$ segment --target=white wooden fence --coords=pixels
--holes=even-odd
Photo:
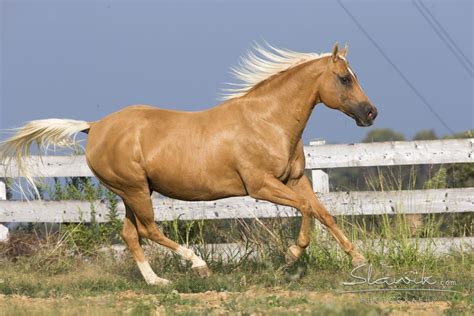
[[[370,192],[329,192],[328,175],[318,169],[328,168],[406,165],[426,164],[469,163],[474,162],[474,138],[466,139],[421,141],[344,144],[324,144],[324,141],[314,141],[305,147],[306,169],[312,169],[314,190],[333,215],[365,215],[402,213],[411,214],[469,212],[474,211],[474,188],[400,191]],[[298,212],[294,209],[246,197],[238,197],[209,202],[187,202],[169,199],[153,198],[156,221],[171,220],[179,218],[187,220],[196,219],[263,218],[282,216],[299,216]],[[91,203],[78,201],[5,201],[5,186],[0,183],[0,206],[0,222],[68,222],[91,221]],[[46,156],[41,159],[34,157],[29,161],[35,177],[54,177],[93,176],[86,163],[84,156],[69,157],[65,156]],[[107,222],[108,209],[102,201],[93,202],[96,222]],[[15,166],[7,171],[0,164],[0,177],[15,177],[17,171]],[[124,213],[124,207],[121,203],[118,210],[121,217]]]

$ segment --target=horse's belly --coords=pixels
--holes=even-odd
[[[247,195],[245,187],[237,173],[223,173],[222,175],[210,174],[206,174],[199,171],[193,172],[176,173],[171,170],[156,173],[149,179],[152,189],[157,192],[168,197],[183,200],[193,201],[214,200],[234,196],[242,196]]]

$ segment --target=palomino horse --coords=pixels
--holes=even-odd
[[[360,264],[365,259],[336,225],[332,217],[316,196],[308,179],[304,174],[305,160],[303,149],[302,133],[315,105],[321,102],[352,117],[359,126],[370,126],[377,115],[377,111],[362,90],[346,59],[347,47],[339,51],[337,43],[330,54],[299,53],[270,47],[266,49],[259,46],[242,61],[241,68],[233,70],[243,83],[226,96],[224,102],[208,110],[197,112],[183,112],[161,109],[143,105],[130,106],[95,122],[56,119],[33,121],[20,128],[14,136],[2,143],[0,153],[7,164],[15,160],[22,176],[34,185],[25,160],[29,153],[30,143],[37,142],[41,147],[73,145],[75,135],[80,132],[88,133],[86,156],[89,167],[105,186],[122,198],[126,208],[122,235],[147,284],[166,284],[170,281],[158,277],[151,268],[139,243],[139,237],[146,237],[170,249],[193,263],[191,267],[204,277],[210,273],[205,262],[191,250],[165,237],[155,224],[151,196],[153,190],[171,198],[193,201],[212,200],[236,196],[246,196],[296,208],[302,213],[301,227],[295,244],[288,249],[287,256],[289,263],[297,261],[309,243],[312,217],[316,218],[327,227],[344,251],[351,256],[353,265]]]

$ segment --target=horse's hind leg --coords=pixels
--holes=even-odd
[[[126,205],[126,216],[124,220],[122,232],[122,237],[127,245],[133,256],[141,273],[145,280],[147,284],[156,285],[165,285],[171,282],[167,280],[159,277],[154,273],[149,263],[146,259],[142,248],[139,242],[139,237],[137,224],[134,216],[130,208]]]
[[[136,193],[134,194],[130,194],[129,197],[124,199],[125,203],[130,207],[136,220],[138,234],[142,237],[147,238],[177,253],[184,259],[192,262],[192,268],[196,273],[202,277],[209,277],[210,272],[205,261],[196,255],[193,250],[184,247],[169,239],[159,230],[155,221],[151,198],[149,193],[145,194]]]

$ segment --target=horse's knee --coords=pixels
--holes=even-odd
[[[299,209],[302,214],[307,216],[312,214],[312,210],[310,201],[306,200],[303,200],[301,204],[300,209]]]

